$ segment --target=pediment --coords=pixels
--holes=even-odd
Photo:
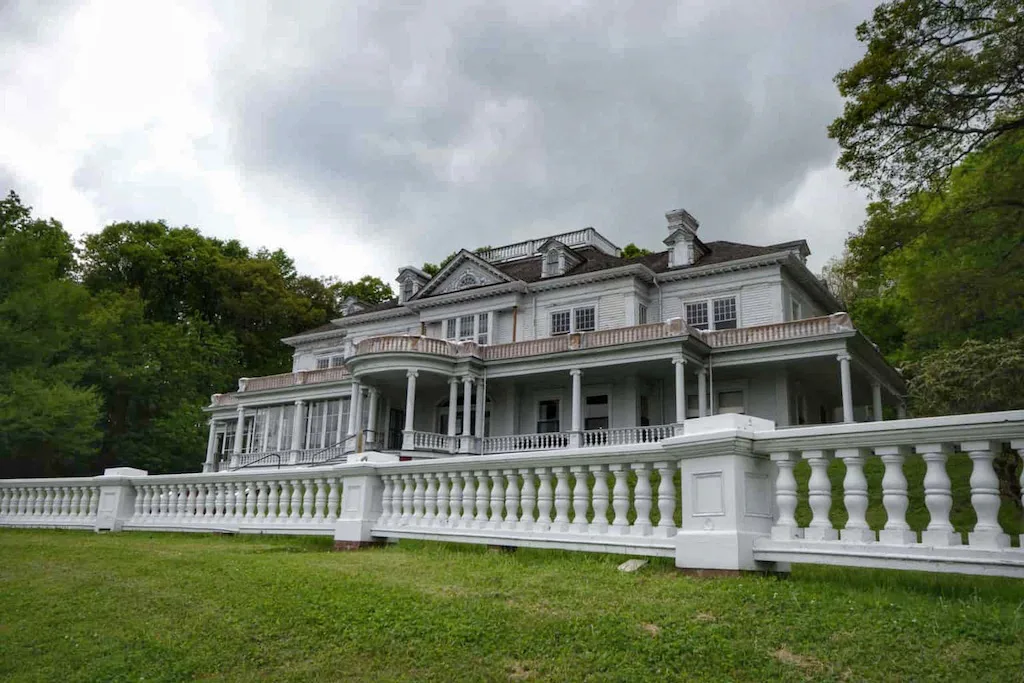
[[[446,294],[468,289],[514,281],[510,277],[475,254],[466,250],[462,251],[426,284],[414,298],[418,299],[441,294]]]

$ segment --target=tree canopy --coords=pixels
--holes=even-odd
[[[838,166],[849,172],[853,180],[885,197],[893,195],[903,197],[935,186],[964,158],[1002,135],[1024,129],[1024,5],[1018,0],[893,0],[876,7],[872,19],[857,27],[857,38],[868,47],[865,56],[850,68],[840,72],[834,80],[846,101],[843,114],[830,125],[829,134],[843,147]]]

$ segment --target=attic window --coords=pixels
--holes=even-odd
[[[556,276],[561,274],[560,261],[560,255],[557,249],[550,249],[544,254],[543,271],[542,276],[544,277]]]
[[[462,289],[476,286],[480,283],[473,273],[466,271],[459,279],[457,283],[457,288]]]
[[[411,279],[407,279],[401,283],[402,302],[408,301],[412,297],[413,293],[413,283]]]

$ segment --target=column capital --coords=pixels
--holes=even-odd
[[[236,410],[236,411],[239,415],[244,414],[246,408],[242,405],[239,405]]]
[[[456,385],[460,383],[460,378],[455,376],[453,376],[448,379],[448,384],[451,385]]]
[[[305,405],[305,400],[301,399],[297,399],[296,401],[295,399],[294,405],[297,406],[301,407],[301,406]]]
[[[406,374],[408,379],[409,378],[414,378],[418,377],[419,371],[415,369],[409,369]]]
[[[707,374],[707,370],[706,366],[700,365],[702,366],[699,366],[697,371],[698,375],[702,377],[706,375]]]
[[[671,359],[672,363],[675,365],[681,365],[685,366],[686,362],[687,362],[685,358],[681,357],[676,357]]]
[[[842,351],[837,353],[836,357],[840,362],[845,361],[851,361],[851,354],[847,351]]]
[[[576,368],[572,368],[569,372],[571,376],[581,376],[583,373],[582,369]]]
[[[462,376],[461,381],[465,384],[470,384],[474,383],[475,379],[472,375],[467,374]]]

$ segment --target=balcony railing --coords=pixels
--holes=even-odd
[[[837,313],[828,316],[728,330],[702,331],[690,327],[678,318],[663,322],[562,335],[502,344],[480,345],[473,341],[454,342],[436,338],[408,335],[385,335],[362,340],[355,347],[355,356],[385,353],[419,353],[453,358],[472,357],[487,361],[498,361],[617,346],[690,335],[700,339],[713,349],[810,338],[850,331],[854,328],[847,313]],[[351,376],[346,367],[323,369],[239,379],[239,392],[250,392],[345,380]],[[214,394],[211,404],[216,407],[238,405],[238,394]]]
[[[855,330],[847,313],[837,313],[833,315],[779,323],[723,330],[701,332],[701,336],[709,346],[716,348],[783,341],[820,336]]]
[[[551,432],[544,433],[485,437],[482,441],[482,450],[484,454],[491,454],[567,448],[570,442],[570,432]]]
[[[413,448],[418,451],[441,452],[446,453],[455,452],[459,437],[451,437],[447,435],[430,432],[417,431],[413,431]]]
[[[655,425],[649,426],[588,430],[582,432],[582,446],[586,447],[603,446],[628,445],[648,443],[655,443],[675,435],[675,427],[671,425]]]
[[[498,262],[530,257],[536,255],[538,249],[547,241],[554,239],[571,248],[593,246],[609,254],[618,255],[621,250],[602,236],[592,227],[560,234],[550,237],[526,241],[485,250],[479,253],[482,258],[490,262]]]

